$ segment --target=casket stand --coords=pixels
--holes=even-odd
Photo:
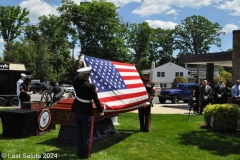
[[[51,124],[60,124],[61,126],[59,132],[58,138],[60,142],[72,144],[76,144],[76,140],[75,123],[74,114],[71,110],[71,106],[74,100],[74,98],[66,98],[68,99],[63,99],[50,109],[51,113]],[[114,126],[112,121],[111,118],[117,116],[117,114],[112,114],[101,116],[98,115],[98,111],[93,101],[94,113],[94,122],[93,137],[93,141],[105,137],[110,134],[115,132]]]

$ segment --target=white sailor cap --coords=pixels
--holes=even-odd
[[[77,70],[77,72],[83,75],[90,74],[90,72],[92,68],[90,67],[83,67],[85,68],[81,68]]]
[[[143,71],[142,74],[145,75],[150,75],[150,71]]]
[[[21,77],[26,77],[27,75],[23,73],[21,73]]]

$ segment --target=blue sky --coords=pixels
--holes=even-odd
[[[221,36],[222,40],[222,46],[223,47],[219,48],[213,45],[210,52],[218,52],[225,51],[230,48],[232,48],[232,31],[240,29],[240,0],[175,0],[106,0],[106,1],[115,3],[118,6],[120,6],[119,13],[125,22],[136,23],[141,23],[145,21],[153,28],[159,27],[165,29],[173,29],[176,25],[181,24],[181,20],[185,19],[187,17],[195,15],[199,15],[203,16],[213,23],[218,22],[223,29],[226,35]],[[29,17],[32,23],[36,23],[38,21],[37,18],[42,15],[57,14],[56,8],[61,5],[61,0],[1,0],[0,5],[4,6],[11,5],[19,5],[23,8],[27,8],[30,12]],[[0,56],[2,56],[2,51],[4,50],[3,45],[4,44],[2,38],[0,38]],[[75,48],[75,58],[79,53],[79,48]],[[71,0],[77,3],[84,1],[82,0]]]

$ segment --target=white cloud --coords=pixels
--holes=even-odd
[[[168,11],[167,10],[166,15],[177,15],[178,14],[176,10],[174,9],[172,9]]]
[[[57,13],[56,9],[58,6],[51,5],[47,3],[42,0],[25,0],[23,1],[18,5],[22,7],[20,8],[25,8],[30,12],[28,16],[29,16],[31,22],[37,22],[39,17],[40,16],[52,14],[58,15],[58,11]]]
[[[181,8],[185,7],[194,8],[199,8],[203,6],[208,6],[214,3],[214,4],[219,2],[221,0],[144,0],[144,1],[139,8],[135,9],[132,13],[134,14],[138,14],[143,17],[145,16],[149,16],[155,14],[161,14],[167,12],[175,7],[179,7]]]
[[[149,25],[150,26],[153,28],[157,28],[168,29],[174,29],[176,25],[177,25],[179,24],[169,21],[167,22],[159,20],[146,20],[146,21]]]
[[[112,2],[117,6],[121,6],[134,2],[141,3],[141,0],[107,0],[108,2]]]
[[[240,0],[234,0],[232,1],[226,1],[225,3],[221,4],[218,6],[217,7],[221,9],[230,11],[231,12],[230,15],[236,16],[240,16]]]
[[[223,27],[223,31],[227,34],[228,33],[232,33],[233,30],[238,30],[239,27],[233,24],[228,24]]]
[[[3,38],[0,38],[0,43],[3,43],[4,42]]]

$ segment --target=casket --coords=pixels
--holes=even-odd
[[[75,126],[75,123],[74,114],[71,110],[71,106],[74,100],[74,98],[66,98],[68,99],[63,99],[60,101],[54,106],[50,109],[51,111],[51,123],[53,124],[57,124]],[[106,114],[103,116],[99,116],[98,110],[97,109],[93,101],[94,115],[94,122],[97,122],[114,117],[118,115],[117,113],[110,114]]]

